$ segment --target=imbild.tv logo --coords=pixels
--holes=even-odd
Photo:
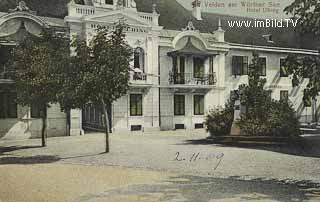
[[[281,20],[275,19],[255,19],[253,20],[228,20],[228,26],[232,28],[275,28],[283,28],[292,27],[290,26],[296,27],[298,22],[298,20],[288,19],[279,19]]]

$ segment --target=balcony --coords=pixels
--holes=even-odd
[[[95,13],[95,8],[91,6],[82,5],[76,4],[69,4],[68,9],[69,15],[72,16],[82,17],[85,16],[94,15]]]
[[[148,82],[148,77],[145,73],[137,72],[131,72],[130,75],[130,86],[135,87],[149,87],[153,84],[151,84],[149,80]]]
[[[205,74],[197,75],[196,77],[191,73],[176,73],[170,72],[169,75],[169,84],[172,85],[181,85],[200,86],[212,86],[216,84],[216,75],[215,73],[209,74]]]
[[[11,83],[13,82],[11,77],[10,74],[10,73],[12,74],[13,72],[8,71],[4,65],[0,65],[0,83]]]

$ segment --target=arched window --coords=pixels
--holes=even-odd
[[[134,52],[134,68],[137,68],[143,71],[144,71],[144,50],[141,48],[139,47],[135,49]]]
[[[105,4],[109,4],[113,5],[113,0],[105,0]]]

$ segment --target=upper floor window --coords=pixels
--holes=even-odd
[[[144,70],[144,51],[143,49],[139,47],[140,48],[136,48],[134,51],[134,68],[137,68],[142,70],[143,72]]]
[[[186,57],[182,56],[175,57],[177,56],[173,57],[173,66],[174,76],[174,80],[175,84],[184,84],[185,80],[185,58]]]
[[[109,4],[113,5],[113,0],[105,0],[105,4]]]
[[[17,95],[16,93],[0,92],[0,118],[17,118],[17,105],[16,101]]]
[[[246,56],[233,56],[232,59],[232,75],[248,75],[248,57]]]
[[[259,61],[259,72],[260,76],[266,76],[266,62],[267,64],[266,60],[267,61],[265,57],[260,57],[258,63]]]
[[[288,77],[289,76],[286,65],[285,63],[286,59],[282,58],[280,60],[280,77]]]
[[[204,58],[199,57],[195,57],[193,58],[194,68],[194,78],[202,78],[204,76],[205,70],[205,65],[204,67],[205,62]]]

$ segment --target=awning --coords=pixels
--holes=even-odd
[[[191,38],[189,37],[187,42],[185,46],[182,49],[173,51],[167,53],[168,56],[198,56],[207,57],[219,55],[218,53],[209,53],[198,48],[194,46],[192,42],[191,43]]]

